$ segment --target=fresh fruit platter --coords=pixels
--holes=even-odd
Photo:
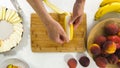
[[[111,18],[104,20],[95,25],[91,31],[88,37],[88,39],[87,43],[88,47],[87,46],[89,54],[91,55],[96,63],[99,67],[106,67],[113,68],[113,67],[115,68],[120,67],[120,19],[118,18]]]
[[[0,52],[5,52],[10,50],[14,47],[18,45],[22,37],[23,31],[22,19],[21,18],[17,12],[15,10],[9,9],[5,7],[1,7],[0,10],[0,23],[3,22],[7,22],[7,23],[12,25],[13,29],[12,33],[10,34],[8,38],[4,39],[1,39],[0,37]]]

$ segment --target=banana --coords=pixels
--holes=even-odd
[[[69,38],[69,40],[72,40],[73,36],[73,25],[72,24],[68,24],[68,23],[71,18],[71,16],[70,15],[66,15],[64,20],[65,28],[66,33]]]
[[[4,20],[5,19],[6,11],[7,8],[3,7],[2,8],[2,20]]]
[[[0,8],[0,20],[2,20],[2,8]]]
[[[70,24],[68,23],[71,18],[71,14],[60,9],[51,3],[47,0],[43,0],[46,4],[48,6],[57,13],[60,14],[65,14],[64,23],[65,30],[67,35],[70,41],[71,39],[72,41],[73,35],[73,24]]]
[[[12,10],[8,9],[6,12],[5,20],[8,21],[8,19],[12,12]]]
[[[95,15],[95,20],[97,20],[103,16],[104,15],[110,12],[120,12],[119,9],[120,11],[120,3],[116,2],[113,3],[109,4],[108,4],[104,6],[99,8]]]
[[[13,18],[16,12],[12,10],[10,13],[9,17],[8,17],[7,21],[10,22],[10,18],[11,20],[12,16]]]
[[[120,2],[120,0],[103,0],[101,4],[100,3],[100,7],[102,7],[108,4],[115,2]]]

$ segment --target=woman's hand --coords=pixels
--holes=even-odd
[[[73,8],[73,15],[71,20],[70,21],[70,25],[72,22],[75,30],[79,25],[81,23],[84,11],[84,6],[85,0],[76,0],[76,1]]]
[[[49,22],[48,20],[49,24],[45,26],[47,26],[47,28],[48,34],[51,39],[56,42],[62,44],[69,41],[69,40],[64,30],[58,22],[54,20],[50,20]]]

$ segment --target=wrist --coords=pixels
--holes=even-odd
[[[80,3],[85,2],[85,0],[76,0],[76,3]]]

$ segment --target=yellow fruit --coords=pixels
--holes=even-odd
[[[72,41],[73,35],[73,24],[70,24],[68,23],[71,18],[71,14],[62,10],[58,8],[54,5],[52,4],[47,0],[43,0],[46,4],[47,5],[53,10],[57,13],[60,14],[65,14],[64,24],[65,22],[64,26],[65,24],[65,30],[67,35],[70,41],[71,39]]]
[[[120,3],[116,2],[113,3],[109,4],[108,4],[104,6],[99,8],[95,15],[95,20],[98,20],[99,19],[104,15],[110,12],[120,12],[119,9],[120,11]]]
[[[64,13],[64,11],[60,9],[51,3],[47,0],[43,0],[47,6],[48,6],[57,13],[62,14]]]
[[[2,18],[2,8],[0,8],[0,21]]]
[[[101,4],[100,3],[100,7],[102,7],[108,4],[115,2],[120,2],[120,0],[103,0]]]
[[[5,18],[6,12],[6,8],[4,7],[2,7],[2,20],[6,19]]]
[[[71,16],[70,15],[66,15],[65,18],[64,22],[65,24],[65,30],[67,35],[70,41],[71,39],[72,41],[73,35],[73,24],[70,24],[68,23],[71,18]]]

